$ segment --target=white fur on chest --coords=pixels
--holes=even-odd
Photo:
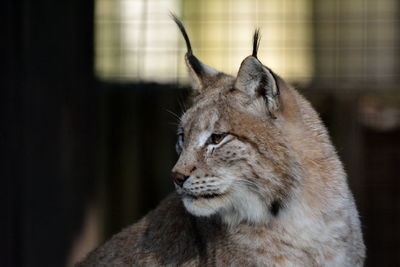
[[[280,217],[272,220],[261,229],[255,229],[256,225],[243,227],[232,231],[229,238],[244,254],[250,254],[247,260],[249,265],[262,266],[354,266],[349,260],[347,254],[347,245],[343,243],[343,237],[349,233],[349,226],[340,218],[327,224],[321,220],[318,220],[316,215],[298,204],[295,204]]]

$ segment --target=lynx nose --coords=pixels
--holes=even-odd
[[[175,183],[176,184],[181,187],[184,183],[189,177],[190,176],[187,176],[181,173],[177,172],[172,172],[172,178]]]

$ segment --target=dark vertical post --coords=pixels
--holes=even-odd
[[[79,229],[84,208],[90,194],[90,188],[94,178],[95,157],[96,97],[93,85],[93,1],[68,0],[52,1],[48,0],[22,1],[8,0],[0,4],[0,23],[4,29],[1,44],[0,109],[1,116],[0,141],[1,166],[0,170],[1,184],[1,205],[4,206],[2,220],[5,225],[1,230],[1,247],[0,266],[63,266],[72,240]]]

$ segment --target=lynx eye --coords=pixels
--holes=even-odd
[[[184,134],[182,133],[180,133],[179,132],[177,141],[176,146],[176,150],[179,155],[182,152],[184,140]]]
[[[218,134],[214,133],[210,136],[209,143],[212,144],[216,145],[218,144],[224,139],[227,134]]]

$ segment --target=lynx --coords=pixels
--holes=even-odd
[[[358,215],[352,195],[347,184],[345,172],[326,131],[317,114],[306,100],[280,77],[261,63],[257,56],[260,39],[258,30],[254,33],[252,54],[243,60],[236,77],[225,74],[202,63],[194,56],[188,36],[182,23],[173,15],[188,47],[185,59],[195,92],[192,107],[181,116],[176,147],[180,157],[171,171],[176,190],[155,209],[135,224],[127,228],[90,254],[77,266],[341,266],[363,266],[365,251]]]

